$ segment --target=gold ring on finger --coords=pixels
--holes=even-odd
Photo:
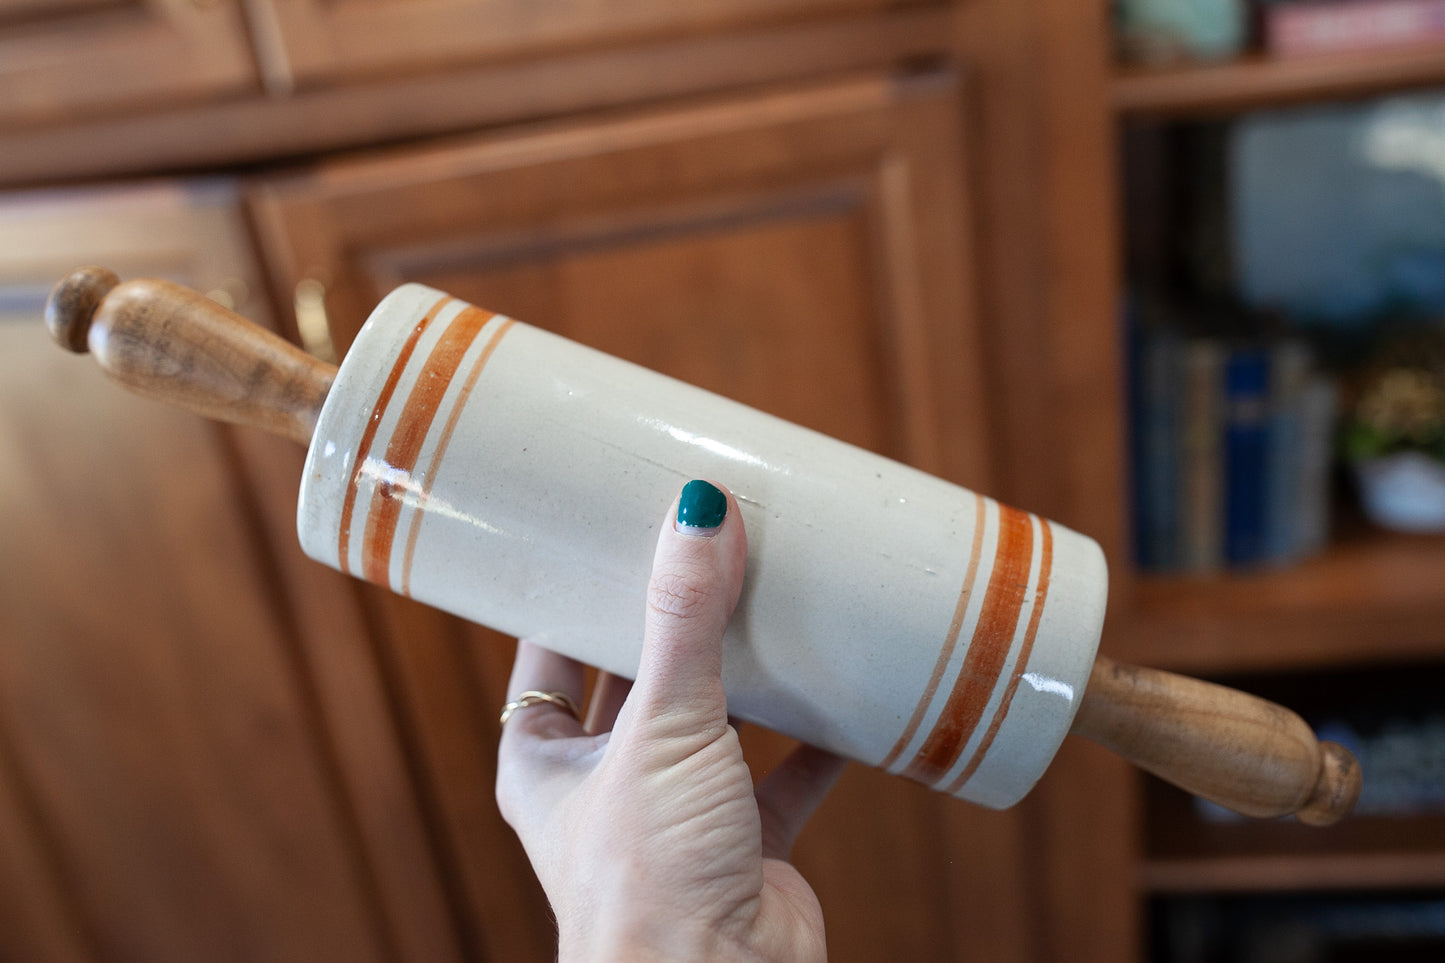
[[[521,693],[516,700],[507,703],[502,709],[499,723],[504,726],[514,713],[518,710],[544,704],[551,704],[564,710],[580,723],[581,713],[575,701],[564,692],[556,691],[548,692],[536,690],[528,690]]]

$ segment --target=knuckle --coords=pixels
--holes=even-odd
[[[696,573],[679,571],[655,573],[649,584],[647,596],[648,613],[651,618],[665,621],[678,619],[685,620],[696,618],[709,610],[713,600],[713,592]]]

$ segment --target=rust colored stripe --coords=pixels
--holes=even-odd
[[[998,708],[976,750],[959,776],[946,787],[945,792],[956,793],[972,777],[991,746],[1008,712],[1019,683],[1026,670],[1047,597],[1051,574],[1053,544],[1051,525],[1048,521],[1040,519],[1042,537],[1039,575],[1034,595],[1033,608],[1019,654]]]
[[[444,295],[431,307],[408,335],[380,392],[359,442],[349,481],[345,490],[338,537],[339,565],[341,571],[351,574],[348,558],[352,519],[361,471],[368,458],[380,424],[399,383],[401,377],[422,335],[441,310],[454,299]]]
[[[483,348],[473,365],[443,428],[437,447],[423,476],[425,487],[421,493],[419,509],[424,509],[426,501],[429,497],[432,484],[452,438],[461,414],[480,375],[505,334],[509,331],[515,322],[507,317],[497,328]],[[406,543],[401,576],[401,593],[410,596],[410,578],[418,536],[425,514],[423,510],[418,510],[413,517]]]
[[[482,328],[495,315],[469,306],[456,316],[435,344],[414,382],[387,447],[384,466],[388,476],[377,484],[368,512],[362,544],[363,574],[366,580],[388,586],[392,544],[404,502],[414,480],[412,476],[423,445],[444,396],[464,356]]]
[[[980,558],[985,524],[986,505],[984,497],[975,496],[976,507],[973,537],[969,560],[953,615],[934,669],[922,696],[901,736],[878,767],[885,770],[894,763],[913,738],[934,696],[953,653],[973,590]]]
[[[912,778],[931,784],[942,778],[959,757],[966,742],[976,728],[1000,674],[1018,623],[1027,586],[1032,553],[1032,525],[1028,513],[999,505],[999,536],[994,565],[980,615],[962,666],[937,723],[904,773]]]

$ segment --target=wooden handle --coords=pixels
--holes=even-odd
[[[1352,753],[1336,743],[1318,741],[1306,723],[1292,711],[1243,692],[1162,671],[1118,664],[1099,656],[1071,731],[1101,744],[1148,771],[1192,793],[1248,816],[1274,817],[1292,814],[1302,823],[1319,826],[1332,824],[1351,812],[1361,790],[1361,771]]]
[[[220,420],[259,427],[308,445],[321,409],[335,375],[335,368],[311,357],[292,344],[193,291],[165,281],[146,279],[123,282],[106,268],[88,267],[73,271],[54,288],[46,308],[47,325],[58,344],[78,353],[90,352],[109,375],[133,391]]]

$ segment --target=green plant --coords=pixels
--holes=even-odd
[[[1351,461],[1361,461],[1405,451],[1418,451],[1445,462],[1445,373],[1426,367],[1392,367],[1377,370],[1365,378],[1353,407],[1344,425],[1343,444],[1344,453]]]

